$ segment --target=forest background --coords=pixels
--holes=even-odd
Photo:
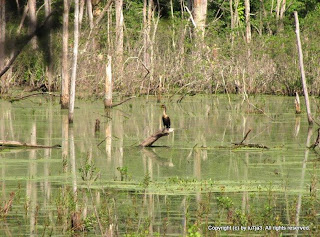
[[[74,1],[62,0],[20,0],[12,1],[0,0],[0,31],[0,71],[4,68],[17,53],[17,57],[6,73],[1,76],[1,95],[8,93],[12,87],[37,88],[43,84],[51,91],[69,90],[75,41],[75,18],[79,25],[78,37],[79,43],[76,73],[77,96],[90,95],[103,96],[108,54],[112,57],[113,89],[123,95],[178,93],[192,94],[197,93],[240,93],[245,92],[249,94],[263,93],[268,94],[294,95],[295,91],[302,92],[293,12],[297,10],[300,20],[301,36],[306,76],[310,94],[320,95],[320,3],[316,0],[171,0],[78,0]],[[28,41],[34,32],[35,37]],[[74,14],[77,7],[78,13]]]

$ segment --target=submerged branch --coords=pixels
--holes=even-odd
[[[47,95],[59,97],[61,95],[57,95],[53,93],[49,92],[39,92],[37,93],[32,94],[24,96],[23,96],[16,98],[11,99],[10,101],[11,103],[17,101],[25,99],[29,97],[31,97],[39,95]]]
[[[15,141],[10,141],[0,140],[0,147],[17,147],[34,148],[59,148],[62,146],[60,145],[56,145],[52,146],[42,145],[26,143]]]

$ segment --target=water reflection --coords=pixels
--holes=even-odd
[[[236,211],[249,221],[247,215],[257,210],[264,211],[262,203],[269,199],[268,188],[272,187],[278,198],[272,201],[284,212],[274,209],[284,224],[303,225],[305,214],[303,204],[304,197],[309,194],[305,187],[310,181],[312,174],[307,161],[316,157],[305,148],[305,144],[310,145],[312,131],[308,128],[306,119],[300,116],[296,117],[289,109],[290,100],[270,97],[265,103],[266,111],[271,114],[278,115],[278,119],[274,121],[262,114],[249,113],[244,110],[241,100],[231,99],[232,109],[228,108],[228,99],[224,97],[201,97],[186,98],[180,103],[167,105],[175,132],[156,141],[159,147],[141,149],[135,146],[161,127],[161,111],[158,104],[151,100],[147,102],[142,98],[121,106],[121,108],[105,112],[102,103],[79,102],[75,115],[73,126],[69,127],[67,111],[60,111],[60,106],[56,102],[40,105],[26,101],[12,104],[0,101],[0,138],[48,145],[61,144],[61,149],[41,149],[0,151],[2,200],[7,200],[11,191],[22,193],[14,204],[7,224],[0,226],[4,234],[16,228],[16,218],[22,216],[26,221],[21,231],[33,235],[39,235],[49,221],[52,228],[58,223],[65,234],[70,228],[70,216],[67,211],[72,208],[60,208],[65,216],[62,222],[57,221],[58,212],[57,199],[71,195],[75,204],[74,213],[83,221],[88,221],[94,215],[93,204],[97,208],[106,232],[121,235],[127,232],[130,219],[132,232],[139,233],[138,226],[149,234],[165,233],[178,236],[185,235],[191,231],[198,231],[204,235],[208,234],[203,223],[217,221],[217,197],[222,197],[225,203],[231,198],[233,203],[232,208],[220,210],[229,212],[220,218],[224,224],[232,222]],[[79,169],[84,167],[85,159],[94,163],[100,173],[100,177],[91,187],[92,197],[88,192],[86,185],[81,176]],[[249,127],[253,129],[247,141],[267,145],[271,150],[251,149],[233,149],[230,143],[240,141],[247,131]],[[103,132],[95,133],[94,127],[96,118],[100,119]],[[149,187],[143,189],[143,182],[148,175],[150,179]],[[297,198],[294,215],[292,211],[292,198]],[[126,208],[122,207],[126,201],[134,199]],[[139,210],[137,215],[127,212],[134,209]],[[107,217],[102,215],[103,210],[107,210]],[[211,187],[215,193],[208,194]],[[54,228],[54,234],[60,233]]]

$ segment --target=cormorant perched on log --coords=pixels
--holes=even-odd
[[[169,116],[166,114],[166,107],[165,105],[161,105],[161,108],[163,108],[163,117],[162,115],[163,126],[168,129],[170,128],[170,124],[171,124]]]

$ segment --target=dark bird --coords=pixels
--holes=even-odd
[[[163,117],[162,115],[163,126],[168,129],[169,127],[170,129],[170,124],[171,124],[169,116],[166,114],[166,107],[165,105],[161,105],[161,107],[163,110]]]

